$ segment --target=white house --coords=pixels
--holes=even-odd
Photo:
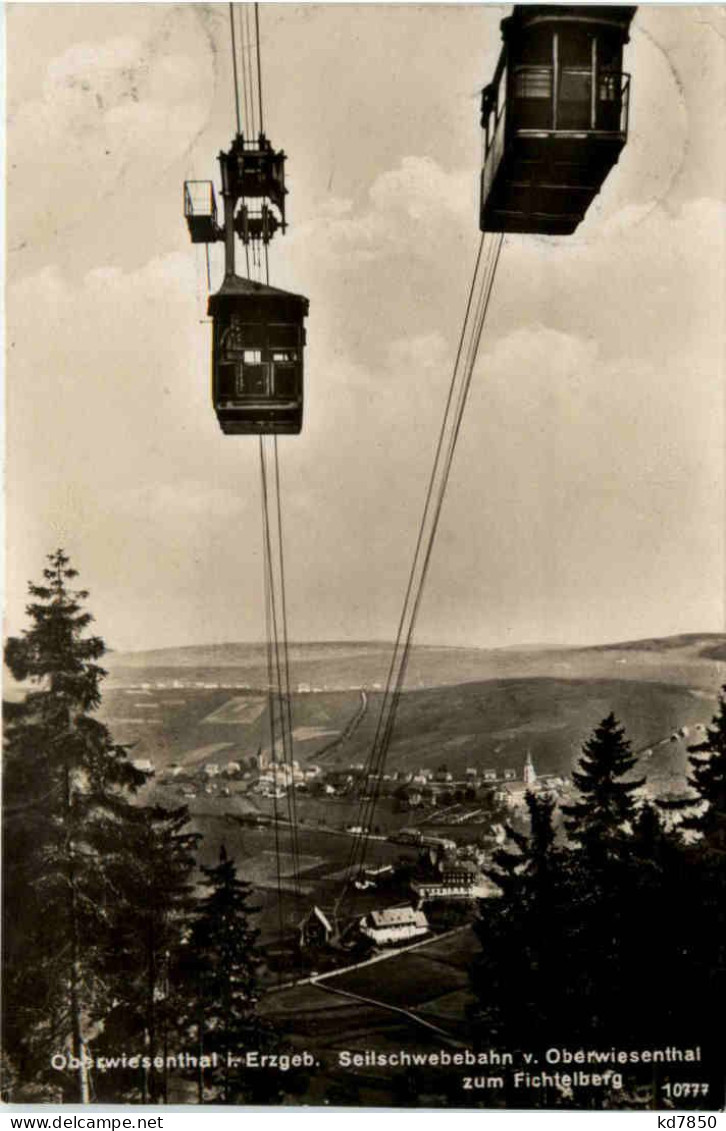
[[[359,921],[361,933],[372,940],[376,945],[381,946],[408,942],[427,933],[429,929],[428,922],[423,912],[408,906],[401,908],[392,908],[370,912]]]

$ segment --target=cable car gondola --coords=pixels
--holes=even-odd
[[[566,235],[575,231],[627,141],[630,77],[622,72],[622,55],[636,7],[584,5],[515,5],[511,16],[501,22],[503,47],[492,82],[482,92],[482,127],[485,132],[485,154],[482,172],[480,227],[482,231]]]
[[[208,313],[213,319],[212,378],[213,406],[222,431],[228,435],[301,433],[303,412],[303,352],[306,338],[303,322],[309,307],[308,299],[235,274],[235,237],[239,237],[247,250],[248,272],[252,247],[252,261],[261,264],[260,247],[265,249],[277,230],[286,231],[284,167],[285,153],[274,149],[262,131],[256,138],[248,139],[238,132],[227,151],[219,154],[224,212],[221,226],[218,221],[214,187],[211,181],[186,181],[184,187],[184,211],[192,243],[225,242],[225,278],[219,291],[208,298]],[[256,201],[256,211],[247,202]]]
[[[303,349],[305,342],[304,318],[308,311],[308,300],[304,297],[230,274],[218,292],[208,298],[208,313],[213,317],[212,384],[213,405],[222,431],[229,435],[270,433],[295,435],[301,431],[303,407]]]

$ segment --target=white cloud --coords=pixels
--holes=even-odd
[[[143,40],[132,36],[116,37],[100,43],[77,43],[49,61],[39,98],[10,111],[8,126],[8,243],[11,250],[28,242],[47,242],[70,227],[89,220],[98,205],[120,191],[139,191],[138,208],[144,208],[143,191],[173,159],[180,157],[202,129],[210,111],[214,90],[214,58],[193,9],[176,6],[158,22],[154,33]]]
[[[421,371],[431,370],[439,372],[451,366],[452,361],[448,342],[442,333],[438,330],[428,333],[394,340],[387,345],[388,365],[394,373],[418,375]]]
[[[462,218],[467,215],[472,196],[472,178],[470,169],[447,172],[430,157],[404,156],[398,167],[380,174],[372,184],[368,194],[378,212],[407,217],[414,221],[441,220],[452,215]]]
[[[406,253],[421,253],[424,257],[451,237],[451,226],[464,227],[476,213],[476,179],[469,170],[447,171],[429,156],[404,156],[395,167],[379,174],[370,185],[363,203],[356,208],[351,200],[328,197],[315,218],[299,225],[288,237],[293,256],[297,248],[305,248],[308,254],[325,263],[338,263],[342,266],[376,262]]]

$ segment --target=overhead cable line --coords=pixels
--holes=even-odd
[[[399,650],[407,619],[428,516],[446,436],[449,417],[456,387],[456,379],[466,334],[484,247],[483,236],[480,241],[472,279],[469,290],[464,318],[437,443],[415,547],[396,636],[391,656],[388,674],[380,705],[376,729],[364,773],[364,782],[357,823],[361,830],[351,846],[346,873],[346,885],[354,867],[363,833],[369,784],[372,780],[380,750],[380,745],[389,711],[389,700],[399,659]]]
[[[263,556],[266,635],[266,645],[269,729],[270,735],[270,760],[273,770],[273,816],[275,847],[278,917],[280,937],[284,935],[284,924],[282,882],[280,862],[279,817],[277,802],[278,775],[276,770],[277,762],[277,744],[274,715],[275,703],[274,696],[272,622],[271,603],[271,590],[269,574],[269,560],[266,549],[269,524],[266,493],[263,489],[261,496],[262,507],[263,539],[266,548]],[[262,449],[260,445],[261,477],[264,488],[265,475]]]
[[[358,833],[352,845],[342,890],[335,909],[340,906],[356,870],[363,870],[374,813],[380,796],[383,770],[395,723],[398,706],[403,689],[410,651],[457,443],[501,251],[503,236],[499,232],[489,240],[483,235],[480,242],[443,417],[397,633],[373,742],[367,763],[361,803]]]
[[[268,474],[264,438],[260,436],[260,450],[266,573],[271,617],[271,638],[273,642],[275,702],[278,712],[279,730],[282,748],[283,763],[287,766],[287,795],[293,871],[293,882],[296,894],[300,896],[299,867],[299,853],[297,843],[297,823],[294,784],[294,769],[292,753],[292,727],[290,703],[289,675],[286,665],[286,627],[283,622],[284,596],[284,558],[278,532],[281,533],[281,510],[278,469],[273,462],[273,483]],[[270,520],[270,494],[275,505],[277,532],[273,527]],[[280,644],[282,638],[282,653]]]
[[[279,553],[280,588],[280,618],[283,656],[282,667],[283,682],[281,702],[286,712],[286,730],[289,747],[290,779],[288,790],[290,813],[292,846],[295,869],[295,882],[298,895],[301,895],[300,886],[300,868],[295,770],[293,739],[292,702],[290,679],[289,648],[287,625],[287,616],[281,491],[277,436],[273,436],[274,459],[274,471],[277,525],[277,541]]]
[[[268,679],[268,706],[273,787],[273,816],[275,827],[275,849],[280,935],[284,934],[281,824],[277,793],[283,775],[280,771],[283,765],[287,801],[293,893],[301,899],[300,872],[292,729],[292,717],[287,626],[281,490],[276,434],[270,453],[269,438],[261,434],[259,438],[260,475],[261,485]],[[252,40],[250,15],[247,5],[240,21],[240,47],[239,76],[233,7],[230,3],[230,17],[237,106],[238,134],[241,130],[239,107],[240,76],[245,112],[244,126],[248,134],[255,135],[255,80],[261,130],[264,119],[259,34],[259,12],[255,10],[255,45]],[[247,277],[261,281],[262,263],[258,241],[252,240],[251,256],[249,241],[245,240],[245,258]],[[264,282],[269,286],[269,261],[265,244]],[[256,55],[256,68],[252,60],[253,49]]]
[[[234,23],[234,5],[230,1],[229,8],[231,39],[233,69],[234,83],[234,97],[236,116],[237,135],[242,132],[241,124],[240,111],[239,85],[237,67],[237,54]]]
[[[259,13],[259,4],[255,1],[254,8],[257,52],[256,50],[257,63],[258,85],[259,113],[259,124],[260,132],[264,134],[264,119],[263,108],[262,85],[261,51],[260,46]]]
[[[277,435],[273,434],[275,502],[277,533],[277,555],[280,599],[279,605],[282,646],[282,681],[278,681],[280,707],[283,718],[283,734],[287,740],[283,748],[289,765],[288,797],[294,877],[294,884],[299,898],[301,896],[300,863],[295,773],[288,630],[281,487]],[[259,116],[259,130],[263,133],[264,113],[261,55],[259,8],[255,3],[254,11],[256,67]],[[264,242],[264,276],[266,285],[270,284],[268,246]],[[253,84],[252,60],[248,58],[251,88]],[[257,248],[258,266],[262,272],[259,243]]]
[[[253,69],[251,61],[252,48],[249,17],[249,4],[245,3],[243,7],[243,49],[244,71],[246,78],[246,84],[249,88],[248,115],[247,126],[248,133],[252,136],[256,136],[255,107],[253,84]]]

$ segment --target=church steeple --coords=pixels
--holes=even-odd
[[[523,772],[523,780],[526,785],[531,786],[535,784],[537,780],[537,775],[533,763],[531,754],[528,750]]]

